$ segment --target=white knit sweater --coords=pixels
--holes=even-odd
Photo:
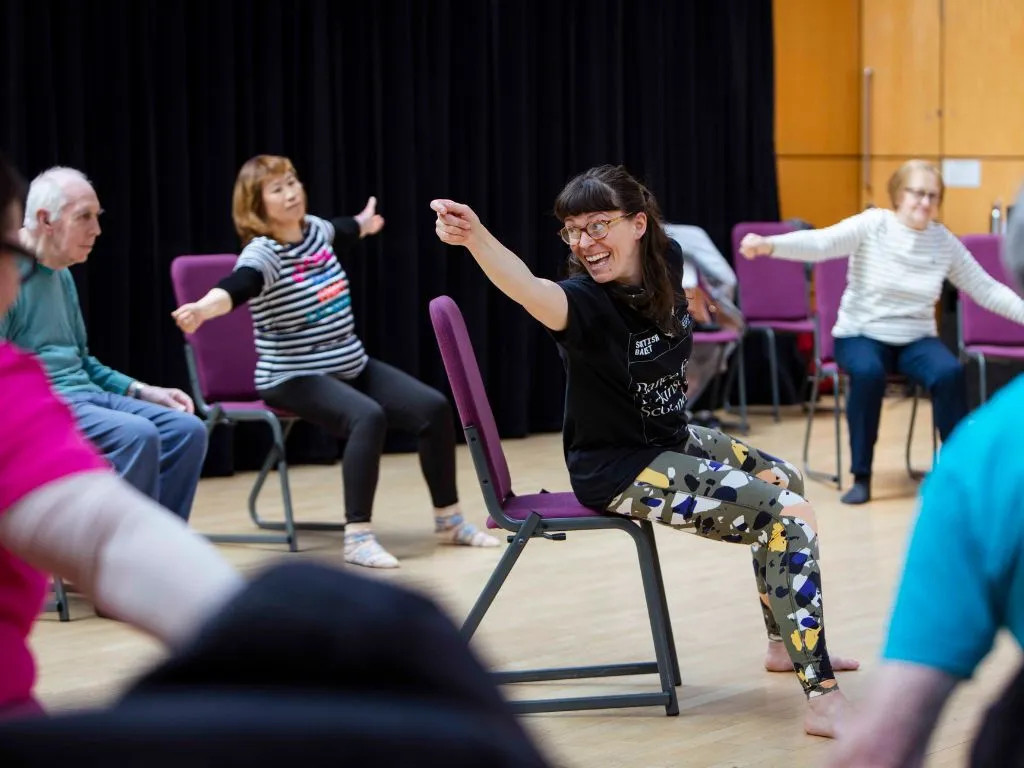
[[[933,222],[924,230],[916,230],[900,223],[892,210],[869,209],[829,227],[817,230],[804,230],[768,238],[773,245],[775,258],[812,262],[849,256],[847,282],[832,335],[836,337],[864,336],[886,343],[904,345],[924,337],[936,335],[935,308],[945,278],[967,293],[986,309],[1024,324],[1024,301],[1011,289],[988,275],[959,240],[943,225]]]

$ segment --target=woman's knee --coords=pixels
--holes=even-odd
[[[170,431],[183,443],[193,450],[205,449],[207,438],[207,431],[204,422],[194,415],[183,413],[174,422]]]
[[[954,359],[950,359],[939,366],[935,373],[931,390],[947,390],[961,388],[965,388],[965,383],[964,366]]]
[[[804,496],[805,488],[803,474],[796,466],[787,461],[765,455],[768,458],[774,459],[777,463],[758,472],[754,476],[771,484],[788,490],[800,496]]]
[[[792,500],[779,511],[779,520],[786,532],[787,538],[791,540],[801,533],[805,535],[810,539],[816,535],[818,525],[815,511],[812,505],[800,495],[796,500]]]
[[[884,394],[884,390],[886,385],[887,373],[881,362],[871,358],[857,360],[844,369],[850,380],[851,386],[870,391],[876,391]]]
[[[452,410],[448,399],[440,392],[431,388],[428,393],[424,398],[423,410],[428,430],[441,426],[446,428],[450,427],[452,420]]]
[[[364,439],[371,438],[378,438],[382,444],[387,431],[387,416],[385,410],[377,403],[372,402],[362,405],[356,413],[349,415],[350,435],[360,437]]]
[[[789,490],[801,496],[805,496],[805,480],[802,471],[796,466],[786,461],[786,472],[789,477]]]
[[[139,418],[119,428],[120,440],[124,446],[136,454],[148,457],[156,458],[160,455],[161,437],[155,424],[145,419]]]

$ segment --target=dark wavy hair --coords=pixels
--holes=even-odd
[[[10,163],[4,154],[0,152],[0,215],[5,215],[11,204],[16,201],[23,204],[25,195],[25,183],[18,171]]]
[[[632,215],[642,212],[647,215],[647,228],[640,241],[642,284],[640,293],[631,293],[624,286],[609,286],[616,298],[627,303],[669,336],[682,331],[675,309],[686,301],[680,286],[675,285],[670,276],[666,258],[669,243],[659,206],[653,194],[622,166],[603,165],[588,170],[569,181],[557,197],[554,204],[554,214],[561,223],[568,217],[595,212],[620,210]],[[567,264],[569,275],[586,274],[586,268],[571,252]]]

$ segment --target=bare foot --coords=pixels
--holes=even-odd
[[[836,690],[828,693],[808,699],[808,707],[804,722],[805,732],[809,734],[829,738],[837,738],[842,731],[847,717],[850,713],[850,703],[840,691]]]
[[[772,672],[794,672],[794,666],[784,645],[781,641],[769,641],[764,662],[765,670]],[[850,671],[859,669],[860,664],[858,660],[834,656],[829,656],[834,671]]]

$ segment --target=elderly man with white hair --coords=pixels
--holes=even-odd
[[[206,450],[206,432],[202,423],[194,414],[193,402],[183,391],[146,384],[101,363],[90,353],[75,284],[67,268],[86,261],[101,230],[99,218],[102,211],[95,191],[86,176],[73,168],[55,167],[44,172],[31,182],[25,209],[22,243],[37,253],[38,275],[24,286],[17,301],[0,321],[0,336],[37,355],[45,366],[54,388],[70,405],[80,428],[129,483],[187,521]]]
[[[1021,374],[955,429],[923,486],[920,507],[893,610],[880,668],[857,717],[843,731],[826,765],[847,768],[890,768],[922,765],[931,732],[946,701],[957,684],[970,677],[991,648],[997,632],[1005,627],[1024,648],[1024,474],[1020,469],[1019,446],[1024,429],[1024,378]],[[1012,716],[1004,722],[991,722],[974,748],[972,765],[1021,765],[1021,750],[1020,710],[1024,695],[1024,677],[1019,677],[992,717]],[[1019,292],[1024,290],[1024,193],[1022,189],[1004,246],[1003,261]]]

